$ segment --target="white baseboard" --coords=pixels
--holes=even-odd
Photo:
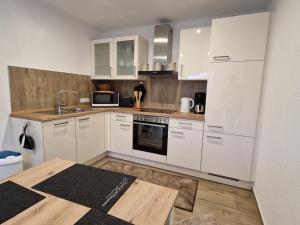
[[[256,190],[254,185],[252,189],[255,197],[255,198],[259,212],[263,223],[263,225],[267,225],[264,218],[263,213],[261,209],[261,205],[259,200],[256,194]]]
[[[202,172],[184,168],[170,165],[163,163],[153,161],[144,159],[116,153],[110,151],[108,152],[107,153],[107,157],[108,156],[137,163],[149,166],[155,167],[173,172],[179,173],[185,175],[192,176],[194,177],[212,181],[241,188],[251,190],[253,186],[253,182],[240,181],[236,181],[224,178],[213,176]]]

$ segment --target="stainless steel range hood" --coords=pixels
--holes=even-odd
[[[172,61],[172,55],[173,35],[173,31],[170,25],[168,24],[163,24],[159,25],[154,26],[154,39],[153,64],[153,68],[156,63],[160,63],[163,70],[159,71],[139,71],[140,76],[141,75],[150,75],[148,76],[155,75],[177,75],[175,71],[168,71],[167,69],[168,63],[169,65]]]
[[[153,64],[158,63],[162,64],[163,70],[165,70],[167,65],[172,62],[172,49],[173,35],[173,31],[169,24],[164,24],[162,25],[157,25],[155,26],[154,35],[154,49],[153,60]]]

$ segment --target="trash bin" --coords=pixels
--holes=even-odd
[[[16,174],[17,173],[22,171],[23,169],[23,158],[21,153],[10,151],[0,151],[0,180]]]

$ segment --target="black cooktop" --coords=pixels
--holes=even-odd
[[[140,111],[144,112],[148,112],[161,113],[171,114],[176,112],[177,110],[162,109],[154,108],[144,108]]]

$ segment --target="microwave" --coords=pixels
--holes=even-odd
[[[93,92],[92,93],[91,99],[92,101],[92,107],[100,107],[115,106],[119,106],[119,94],[118,92],[108,91],[95,91]]]

